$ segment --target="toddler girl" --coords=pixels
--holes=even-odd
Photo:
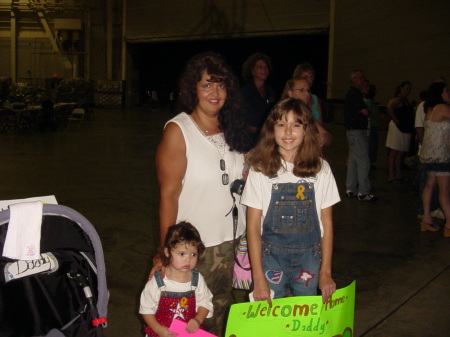
[[[169,227],[160,255],[161,261],[166,268],[164,278],[159,271],[147,283],[141,295],[139,312],[148,326],[144,329],[147,336],[160,337],[172,337],[178,335],[168,329],[173,319],[179,319],[187,323],[186,331],[190,333],[196,332],[206,318],[212,317],[213,311],[212,296],[201,274],[194,270],[199,257],[204,252],[205,247],[196,228],[189,223],[183,222]]]

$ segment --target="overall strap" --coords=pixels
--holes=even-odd
[[[157,283],[158,288],[165,287],[165,284],[161,276],[161,275],[160,271],[159,271],[155,273],[154,276]]]
[[[198,287],[199,273],[197,270],[192,270],[192,276],[191,283],[191,287],[195,289]]]

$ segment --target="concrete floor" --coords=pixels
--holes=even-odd
[[[0,199],[4,200],[55,194],[59,203],[75,209],[92,222],[101,237],[105,253],[108,287],[110,292],[107,337],[141,336],[141,322],[137,313],[140,293],[145,282],[158,241],[158,226],[157,213],[158,193],[154,161],[156,145],[159,141],[164,123],[174,114],[167,111],[152,112],[147,109],[128,110],[96,110],[94,120],[85,122],[80,130],[59,130],[55,133],[19,132],[10,131],[0,134],[0,175],[2,179],[0,186]],[[416,215],[417,197],[410,183],[390,184],[386,182],[386,152],[384,146],[385,132],[380,132],[380,152],[376,170],[371,172],[372,191],[381,199],[375,203],[364,203],[344,198],[347,149],[344,126],[328,122],[325,126],[332,132],[334,139],[326,154],[335,175],[343,201],[334,207],[335,241],[333,275],[339,288],[356,279],[357,296],[355,314],[355,336],[450,336],[450,239],[443,237],[442,231],[434,233],[421,233]],[[411,180],[415,174],[414,169],[405,170],[405,176]]]

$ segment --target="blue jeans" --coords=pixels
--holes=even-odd
[[[290,294],[294,296],[313,296],[317,295],[318,284],[321,258],[321,247],[319,242],[307,248],[299,249],[294,249],[284,248],[265,243],[264,242],[262,250],[262,265],[269,288],[274,291],[274,298],[282,298]]]
[[[321,258],[320,227],[315,204],[314,183],[299,182],[301,183],[285,183],[281,184],[275,183],[272,186],[271,200],[263,223],[262,248],[262,265],[268,287],[275,292],[275,298],[281,298],[291,294],[295,296],[316,295],[317,291]]]
[[[347,130],[347,138],[349,145],[349,156],[346,183],[346,189],[349,191],[365,195],[370,193],[370,184],[369,177],[370,163],[368,149],[367,130]]]
[[[369,136],[369,155],[370,163],[375,163],[377,159],[378,149],[378,127],[372,126],[371,125]]]

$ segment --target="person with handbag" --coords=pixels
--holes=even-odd
[[[161,241],[162,243],[170,225],[183,221],[191,222],[199,231],[206,248],[197,268],[204,277],[207,285],[213,294],[214,316],[204,322],[205,330],[219,336],[223,336],[225,330],[226,312],[232,301],[232,279],[234,255],[234,241],[232,208],[235,204],[230,191],[231,182],[241,179],[245,170],[244,155],[252,147],[252,139],[246,125],[246,116],[240,100],[238,80],[222,56],[211,52],[196,55],[188,62],[179,82],[180,92],[178,102],[183,111],[166,124],[156,155],[156,167],[160,189],[159,216]],[[237,238],[245,231],[245,217],[239,216],[236,231]],[[155,259],[151,275],[161,267],[161,260]],[[236,203],[240,215],[245,214],[243,206]]]
[[[322,157],[313,117],[305,103],[296,98],[288,98],[281,101],[272,109],[261,131],[261,136],[257,146],[248,154],[248,160],[251,167],[241,201],[247,208],[247,234],[254,287],[253,296],[256,301],[264,300],[271,301],[271,289],[276,299],[290,295],[295,296],[317,295],[317,288],[321,289],[324,302],[335,292],[336,285],[331,275],[331,268],[333,237],[332,205],[340,201],[338,190],[330,166]]]

